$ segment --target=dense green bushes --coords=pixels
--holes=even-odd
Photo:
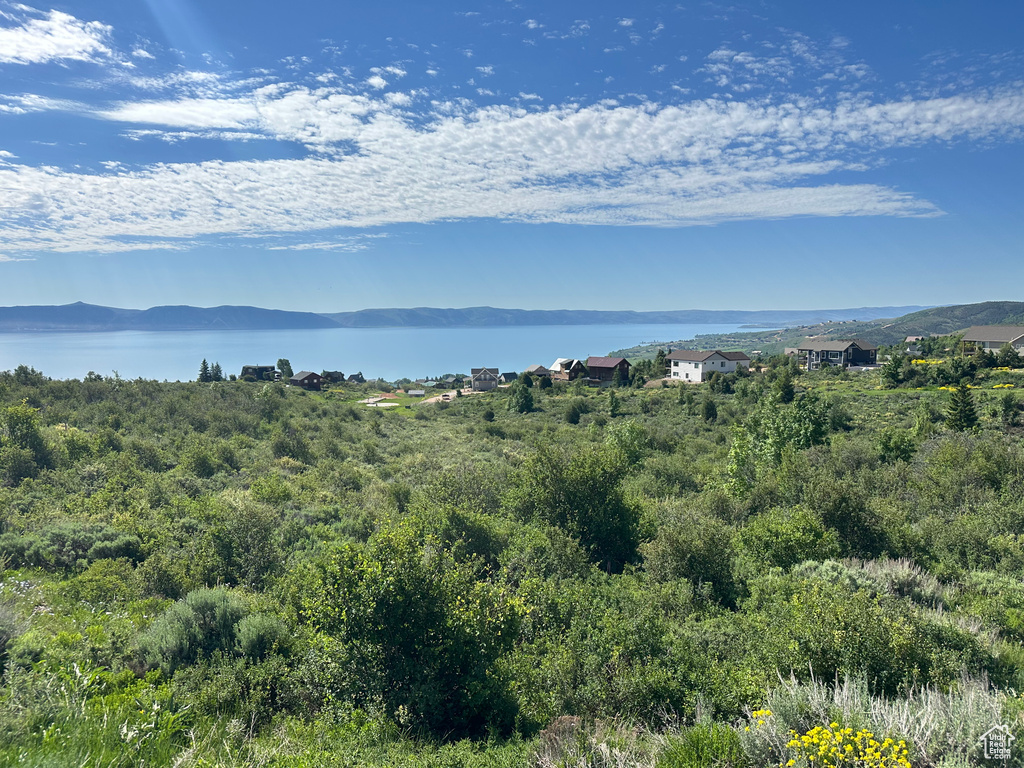
[[[317,633],[317,674],[330,696],[344,698],[372,711],[398,714],[402,722],[435,732],[478,734],[489,728],[508,733],[515,713],[502,677],[494,673],[494,663],[510,649],[516,635],[521,606],[501,588],[475,578],[470,566],[459,564],[433,540],[419,541],[408,525],[378,530],[366,547],[347,546],[328,558],[318,569],[302,601],[303,615]]]
[[[573,760],[613,754],[648,765],[775,764],[786,750],[743,732],[746,715],[766,702],[782,709],[772,733],[827,724],[822,690],[849,675],[864,706],[921,708],[921,685],[952,703],[966,673],[1008,689],[1024,687],[1024,450],[1001,405],[1005,390],[981,386],[1014,374],[976,367],[978,428],[956,433],[943,425],[949,392],[881,387],[880,375],[792,374],[788,361],[760,375],[721,377],[712,386],[602,391],[560,384],[531,388],[531,408],[511,408],[502,391],[390,412],[358,406],[365,389],[317,394],[261,383],[164,384],[92,377],[82,382],[52,382],[29,370],[0,375],[0,562],[5,568],[0,586],[0,758],[114,755],[128,742],[155,762],[186,759],[190,730],[206,762],[336,760],[356,754],[371,764],[428,760]],[[159,705],[160,716],[138,713],[133,700]],[[441,743],[490,734],[504,742]],[[1015,700],[990,690],[983,702]],[[779,693],[779,675],[797,681]]]
[[[73,522],[65,522],[20,535],[11,532],[0,535],[0,557],[6,557],[11,565],[19,567],[34,566],[49,570],[76,568],[97,560],[123,558],[137,560],[141,558],[142,544],[137,536],[127,534],[104,524],[77,524]]]

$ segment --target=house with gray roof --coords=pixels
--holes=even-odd
[[[306,371],[301,371],[289,379],[290,386],[297,386],[307,390],[317,391],[321,390],[324,379],[322,375],[314,372]]]
[[[486,391],[494,389],[498,386],[498,380],[500,373],[498,368],[471,368],[471,389],[474,391]]]
[[[750,358],[745,353],[719,350],[691,350],[681,349],[670,352],[666,357],[669,367],[669,379],[689,383],[699,383],[716,371],[723,374],[734,372],[738,367],[749,368]]]
[[[1024,326],[1004,325],[995,325],[991,326],[972,326],[964,332],[962,341],[964,354],[971,354],[978,349],[997,353],[1005,344],[1009,344],[1019,353],[1024,353]]]
[[[868,366],[877,364],[877,347],[860,339],[850,339],[846,340],[805,340],[796,349],[797,353],[807,370],[816,370],[822,367],[835,366],[844,368],[850,366]]]

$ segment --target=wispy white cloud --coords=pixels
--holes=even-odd
[[[257,125],[260,116],[254,99],[183,99],[177,100],[124,103],[115,108],[98,112],[96,116],[109,120],[127,123],[161,125],[174,127],[240,129]]]
[[[861,62],[849,62],[843,56],[843,46],[829,45],[822,48],[803,34],[783,31],[784,38],[779,43],[762,43],[753,50],[738,50],[724,45],[708,54],[704,66],[696,70],[706,75],[717,88],[729,89],[737,93],[767,89],[781,84],[787,87],[798,76],[824,83],[845,83],[864,80],[870,75],[870,69]]]
[[[0,234],[8,252],[137,250],[187,247],[206,238],[336,232],[398,223],[480,218],[585,224],[677,226],[741,219],[798,216],[933,216],[942,211],[911,193],[873,184],[834,184],[831,177],[838,172],[862,172],[885,160],[888,149],[931,142],[1020,138],[1024,125],[1024,93],[1017,89],[911,101],[848,100],[837,103],[701,100],[679,105],[567,105],[540,111],[502,105],[480,108],[464,101],[434,102],[432,114],[408,115],[388,99],[331,88],[264,86],[243,97],[123,104],[98,116],[140,126],[151,135],[186,137],[215,131],[297,142],[317,152],[306,158],[283,160],[163,164],[131,170],[120,167],[101,173],[79,173],[7,162],[0,166]],[[335,241],[319,234],[302,243]]]
[[[0,63],[11,63],[24,65],[45,63],[53,61],[75,61],[94,62],[110,60],[114,55],[109,43],[113,27],[96,21],[83,21],[69,14],[55,10],[40,12],[27,6],[19,4],[12,6],[12,12],[0,13]]]
[[[271,250],[289,250],[306,251],[310,250],[342,252],[346,253],[363,251],[369,248],[373,240],[387,237],[387,233],[378,233],[376,234],[362,234],[352,237],[340,237],[328,240],[290,242],[292,243],[281,243],[261,244],[261,247]]]
[[[37,259],[30,257],[15,257],[8,255],[4,254],[0,254],[0,263],[23,262],[31,261],[35,261]]]
[[[407,76],[407,71],[402,67],[395,65],[391,65],[383,67],[372,67],[370,70],[373,74],[380,75],[388,74],[397,78],[401,78]]]
[[[620,18],[618,21],[618,25],[622,27],[632,27],[635,22],[635,18]]]

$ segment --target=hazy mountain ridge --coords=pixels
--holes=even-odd
[[[748,323],[783,326],[829,321],[870,320],[881,317],[890,317],[912,310],[920,310],[921,306],[807,310],[679,310],[657,311],[571,310],[528,310],[485,307],[456,308],[398,308],[370,309],[338,313],[316,313],[266,309],[247,306],[221,306],[209,308],[186,306],[160,306],[142,310],[105,307],[78,302],[69,305],[0,307],[0,332],[144,330],[148,331],[309,329],[339,327],[357,328],[406,327],[444,328],[449,327],[495,327],[547,325]]]
[[[161,331],[204,330],[260,330],[338,327],[336,323],[318,314],[266,309],[242,306],[224,306],[209,308],[200,308],[188,306],[160,306],[142,310],[111,308],[79,303],[55,306],[0,307],[0,332],[54,331],[108,331],[131,330]]]

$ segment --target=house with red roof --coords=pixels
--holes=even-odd
[[[630,363],[623,357],[588,357],[586,364],[588,374],[589,384],[602,387],[612,386],[616,379],[616,372],[618,372],[618,382],[624,385],[629,382]]]

